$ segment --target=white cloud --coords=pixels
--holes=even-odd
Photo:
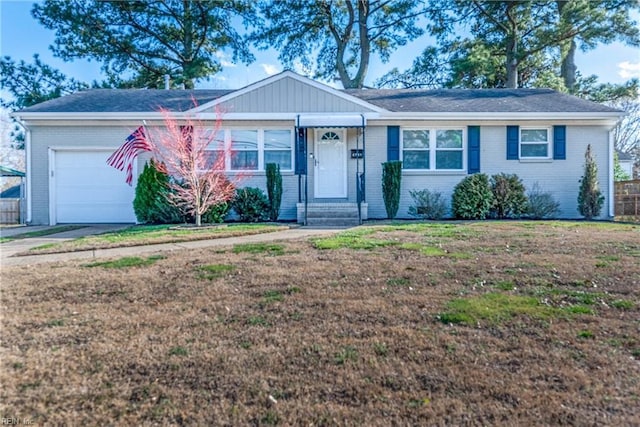
[[[277,66],[272,64],[263,63],[261,64],[260,64],[266,74],[269,76],[276,74],[280,72],[280,70]]]
[[[640,78],[640,62],[636,63],[632,63],[628,61],[624,61],[624,62],[617,64],[619,68],[618,74],[623,78],[627,79],[634,78]]]
[[[223,67],[237,67],[237,64],[234,63],[229,60],[229,55],[221,51],[216,51],[215,56],[219,59],[220,63]]]

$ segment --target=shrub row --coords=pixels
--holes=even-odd
[[[276,221],[279,215],[282,193],[282,180],[279,166],[275,164],[267,164],[267,181],[268,197],[260,188],[248,187],[236,190],[235,198],[228,202],[223,202],[213,206],[202,216],[202,223],[222,223],[232,207],[242,222],[257,222],[270,219]],[[166,173],[160,171],[152,159],[146,166],[138,179],[133,206],[136,217],[140,223],[157,224],[168,224],[188,222],[193,222],[193,218],[185,214],[174,204],[170,200],[170,179]]]
[[[559,212],[559,204],[550,193],[542,191],[536,182],[527,194],[521,179],[516,174],[497,174],[489,178],[486,174],[474,174],[464,178],[454,189],[451,202],[451,210],[454,217],[459,219],[514,218],[524,218],[541,219],[556,216]],[[413,190],[409,192],[413,200],[413,204],[407,212],[414,217],[425,219],[442,219],[447,213],[447,202],[441,193],[424,189],[422,190]]]

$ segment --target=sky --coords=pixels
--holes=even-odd
[[[103,80],[98,63],[81,60],[66,62],[54,57],[49,49],[54,40],[54,32],[44,28],[29,14],[34,1],[24,0],[0,0],[0,55],[8,56],[17,61],[21,59],[32,63],[32,57],[36,52],[45,63],[80,81]],[[622,83],[633,77],[640,77],[640,48],[633,48],[617,42],[607,45],[601,45],[593,51],[577,53],[576,61],[579,71],[585,76],[594,74],[599,76],[599,82]],[[265,51],[254,49],[255,62],[247,66],[243,64],[234,64],[222,53],[220,58],[225,70],[214,76],[208,81],[197,83],[198,88],[236,89],[282,71],[283,67],[277,59],[277,52],[273,49]],[[426,41],[423,37],[397,50],[386,64],[373,57],[366,84],[370,85],[376,79],[395,67],[402,71],[410,67],[416,55],[424,49]]]

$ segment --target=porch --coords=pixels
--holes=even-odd
[[[366,202],[365,181],[366,172],[365,153],[365,134],[366,120],[363,114],[348,114],[299,114],[296,121],[295,172],[298,177],[297,221],[302,224],[320,226],[353,226],[358,225],[368,218],[368,206]]]

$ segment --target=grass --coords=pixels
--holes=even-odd
[[[210,264],[208,265],[203,265],[196,268],[199,273],[200,278],[208,280],[212,280],[223,277],[235,270],[235,266],[226,264]]]
[[[473,326],[479,324],[495,325],[512,319],[518,316],[524,316],[535,319],[546,319],[559,316],[560,311],[542,304],[534,297],[521,296],[492,292],[480,296],[455,299],[446,304],[446,310],[437,316],[442,323],[464,324]]]
[[[87,236],[68,241],[64,241],[53,245],[49,244],[36,247],[29,250],[28,254],[39,253],[58,253],[98,249],[168,243],[176,243],[190,241],[232,237],[266,233],[283,230],[287,228],[286,226],[267,224],[224,224],[211,227],[207,226],[199,228],[193,227],[169,225],[141,225],[133,226],[120,230],[97,235]]]
[[[402,223],[351,230],[351,238],[334,240],[338,249],[318,249],[318,239],[277,242],[278,248],[253,245],[238,251],[232,246],[163,252],[164,260],[121,268],[85,267],[83,260],[2,268],[0,366],[0,412],[22,416],[42,425],[115,424],[152,425],[420,425],[508,425],[637,425],[640,418],[640,339],[637,332],[640,315],[640,262],[631,252],[638,249],[638,229],[629,224],[601,227],[579,222],[559,226],[552,222],[493,221],[489,222]],[[444,255],[425,256],[422,247],[442,248]],[[469,258],[448,256],[467,253]]]
[[[244,244],[240,244],[234,245],[233,250],[234,253],[267,254],[270,255],[283,255],[285,246],[281,244],[267,243],[246,243]]]
[[[148,266],[153,264],[158,261],[167,258],[163,255],[153,255],[145,258],[137,257],[124,257],[114,260],[103,261],[99,261],[87,264],[84,264],[84,267],[99,267],[117,269],[123,268],[138,267]]]
[[[59,226],[49,227],[42,230],[20,233],[13,236],[0,237],[0,243],[3,243],[15,240],[22,240],[20,239],[39,237],[70,231],[82,228],[86,226],[63,225],[65,226]]]

